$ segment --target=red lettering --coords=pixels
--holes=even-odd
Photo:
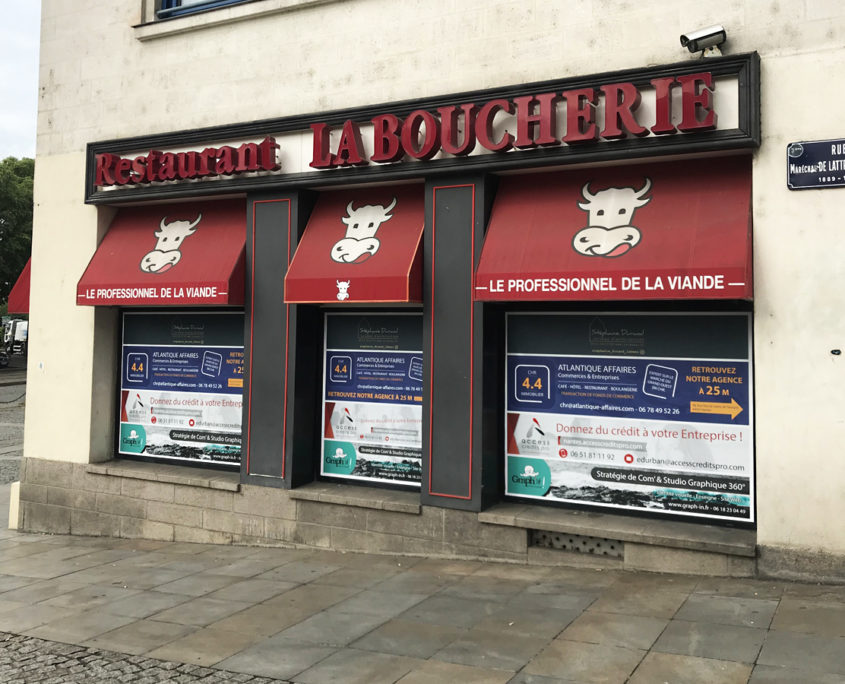
[[[215,148],[206,148],[199,153],[199,164],[198,175],[202,176],[211,175],[217,175],[216,165],[217,149]]]
[[[235,160],[235,150],[229,146],[223,146],[217,150],[217,156],[216,169],[217,173],[221,173],[227,175],[234,173],[236,165]]]
[[[513,104],[505,99],[495,99],[483,105],[479,111],[475,127],[477,140],[485,148],[495,152],[506,151],[513,147],[513,136],[506,131],[499,141],[494,141],[492,137],[494,132],[493,128],[495,115],[500,110],[512,115],[514,109]]]
[[[648,135],[649,131],[637,122],[634,113],[641,103],[641,96],[639,90],[631,83],[620,83],[601,86],[600,89],[604,94],[605,111],[604,115],[605,125],[600,135],[606,139],[617,139],[622,138],[629,134],[639,137]]]
[[[144,181],[145,175],[147,158],[144,156],[137,156],[132,162],[132,170],[130,176],[130,181],[134,183],[139,183]]]
[[[514,146],[521,149],[530,148],[538,146],[551,146],[561,144],[555,135],[556,117],[555,105],[562,99],[557,93],[548,93],[535,96],[525,96],[514,98],[517,114],[517,134]],[[537,112],[533,113],[536,104]]]
[[[241,172],[258,170],[259,166],[259,159],[260,155],[258,145],[254,143],[243,143],[237,150],[237,162],[235,167],[235,171]]]
[[[402,126],[401,135],[402,144],[406,153],[413,158],[423,160],[431,159],[439,150],[440,125],[432,114],[423,110],[415,110],[407,118]],[[419,140],[422,131],[422,141]],[[424,124],[424,133],[422,130]]]
[[[399,133],[402,123],[400,119],[392,114],[378,115],[371,120],[374,126],[374,152],[370,160],[379,163],[385,163],[398,161],[405,155],[400,144]]]
[[[114,170],[114,179],[116,184],[123,185],[130,182],[130,176],[129,172],[132,163],[131,160],[123,158],[118,158]]]
[[[359,127],[352,120],[347,120],[344,124],[336,153],[332,157],[332,166],[341,167],[348,166],[363,165],[367,164],[367,160],[363,158],[362,152],[363,148]]]
[[[147,182],[151,182],[158,180],[157,176],[159,160],[161,156],[161,152],[155,150],[151,150],[147,157],[147,161],[146,174],[144,180]]]
[[[708,130],[716,129],[717,115],[712,106],[712,94],[714,89],[711,72],[676,77],[681,87],[682,111],[682,120],[678,127],[679,131]],[[699,118],[699,113],[703,113],[703,117]]]
[[[115,183],[113,172],[114,163],[120,158],[109,153],[103,153],[96,156],[95,185],[100,186],[111,185]]]
[[[197,174],[197,152],[182,152],[176,154],[176,158],[177,176],[181,179],[189,179],[194,178]]]
[[[316,124],[311,124],[313,149],[312,156],[312,160],[309,165],[314,168],[331,168],[332,156],[329,149],[331,129],[325,123],[318,123]]]
[[[568,144],[595,141],[597,138],[597,128],[595,124],[595,94],[593,89],[588,88],[565,91],[562,94],[566,102],[566,132],[562,140]]]
[[[440,116],[441,126],[441,146],[446,153],[457,156],[463,156],[469,154],[474,148],[476,143],[475,130],[475,124],[478,108],[473,103],[460,105],[460,110],[454,106],[441,107],[437,110]],[[458,144],[458,138],[461,126],[459,122],[459,114],[463,113],[463,128],[464,134],[462,143]]]
[[[259,165],[262,170],[269,171],[274,171],[280,168],[276,155],[276,151],[280,147],[273,137],[268,136],[258,145],[260,154],[259,157]]]
[[[163,181],[176,179],[176,156],[172,153],[165,153],[161,155],[161,163],[158,170],[157,179]]]
[[[675,83],[675,79],[671,77],[650,80],[651,84],[654,88],[655,94],[655,125],[650,129],[656,135],[676,133],[678,131],[671,122],[672,105],[671,100],[671,88]]]

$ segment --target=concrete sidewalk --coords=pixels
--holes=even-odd
[[[0,535],[0,631],[140,657],[132,663],[170,662],[298,682],[397,682],[621,682],[845,682],[845,587],[793,584],[781,582],[658,575],[570,568],[541,568],[492,563],[349,554],[309,550],[243,547],[24,534],[4,530]],[[13,667],[16,658],[1,657],[0,662]]]

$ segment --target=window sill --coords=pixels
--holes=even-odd
[[[86,472],[95,474],[165,483],[236,492],[240,490],[240,473],[232,472],[209,471],[183,466],[178,466],[166,464],[115,460],[104,463],[90,464],[86,467]]]
[[[222,7],[212,10],[183,15],[164,20],[149,21],[133,27],[136,39],[141,42],[234,23],[260,17],[294,11],[315,6],[340,2],[344,0],[262,0],[262,1]]]
[[[522,528],[610,539],[648,545],[725,554],[731,556],[754,557],[756,553],[756,534],[754,530],[733,528],[669,520],[661,520],[512,503],[500,503],[479,514],[479,522]]]
[[[419,515],[422,511],[418,492],[391,490],[369,487],[363,487],[323,482],[314,482],[288,491],[290,498],[294,499],[319,502]]]

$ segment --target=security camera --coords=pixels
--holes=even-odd
[[[680,35],[680,42],[682,47],[687,47],[690,53],[704,51],[704,56],[717,55],[721,54],[718,47],[726,41],[726,32],[723,26],[718,25],[708,27]]]

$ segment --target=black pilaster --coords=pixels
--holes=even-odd
[[[423,324],[426,389],[424,396],[423,463],[422,503],[466,510],[480,510],[482,505],[482,464],[485,452],[492,453],[498,432],[494,424],[496,410],[484,410],[484,397],[493,395],[484,388],[497,376],[484,352],[485,307],[473,302],[473,273],[481,251],[492,191],[489,179],[483,176],[465,176],[443,181],[429,181],[426,185],[426,226],[424,242],[424,315]]]

